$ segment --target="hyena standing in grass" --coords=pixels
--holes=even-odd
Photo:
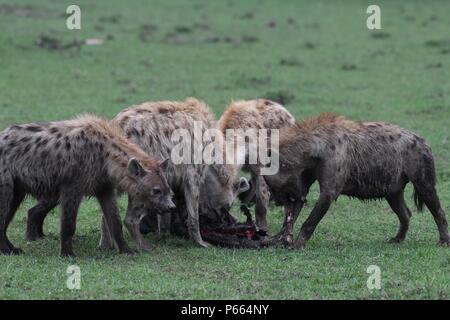
[[[292,228],[304,203],[304,199],[312,183],[317,180],[320,186],[320,196],[311,213],[302,226],[294,247],[303,248],[332,203],[341,194],[362,199],[374,199],[385,198],[400,220],[400,228],[391,242],[403,242],[408,230],[411,213],[404,200],[404,187],[409,182],[413,183],[415,203],[420,211],[424,203],[432,213],[440,235],[439,244],[450,246],[448,225],[435,188],[436,181],[434,163],[432,152],[423,139],[404,129],[394,125],[382,122],[354,122],[333,114],[324,114],[316,118],[297,123],[296,125],[281,131],[279,149],[280,171],[278,175],[265,177],[277,203],[285,207],[284,240],[292,243]]]
[[[237,101],[230,104],[219,120],[219,127],[225,136],[228,129],[241,129],[245,130],[250,129],[267,129],[269,138],[271,129],[278,129],[295,124],[295,118],[281,105],[275,102],[264,99],[254,99],[256,100]],[[250,172],[251,176],[250,187],[252,188],[241,198],[243,203],[247,205],[254,200],[255,203],[255,213],[257,226],[264,231],[268,231],[266,217],[270,195],[263,177],[258,174],[258,170],[254,170],[257,166],[248,164],[248,153],[246,156],[246,164],[241,168],[245,171]],[[247,153],[250,148],[246,148]]]
[[[64,256],[73,256],[72,239],[75,231],[78,208],[84,196],[96,196],[104,213],[103,217],[120,252],[132,252],[123,237],[119,212],[116,201],[116,192],[127,192],[136,201],[136,205],[148,207],[157,207],[163,211],[173,206],[170,196],[170,189],[157,161],[146,154],[138,146],[124,139],[121,129],[102,119],[92,116],[82,116],[73,120],[35,124],[15,125],[0,133],[0,253],[5,254],[16,254],[22,251],[18,248],[14,247],[7,237],[7,228],[27,193],[38,199],[46,199],[47,204],[61,204],[60,254]]]
[[[211,111],[205,103],[194,98],[189,98],[183,102],[168,101],[150,102],[128,108],[117,115],[113,121],[123,129],[127,138],[135,142],[145,151],[154,155],[158,158],[170,158],[173,149],[177,145],[185,150],[203,149],[208,143],[194,134],[195,127],[200,125],[201,135],[205,130],[217,128]],[[185,211],[182,217],[186,216],[188,233],[191,239],[198,244],[205,247],[210,246],[201,238],[199,223],[199,213],[202,208],[206,211],[213,210],[229,209],[238,193],[246,190],[247,183],[245,179],[237,181],[237,168],[232,165],[215,164],[207,165],[203,163],[196,164],[192,157],[190,163],[175,164],[171,162],[166,173],[169,184],[173,190],[178,203],[183,203]],[[126,218],[125,224],[132,232],[136,238],[143,240],[139,227],[140,221]],[[183,130],[190,137],[189,141],[173,141],[172,133],[177,130]],[[129,210],[135,210],[131,197]],[[166,221],[164,225],[168,226],[171,223]]]
[[[134,203],[130,196],[128,213],[125,219],[125,224],[135,240],[140,250],[147,251],[152,248],[142,236],[141,229],[162,229],[175,231],[185,235],[185,219],[187,223],[188,234],[194,241],[203,246],[208,246],[201,237],[199,229],[199,214],[206,215],[214,215],[228,217],[223,210],[229,210],[236,196],[248,189],[248,183],[245,177],[236,182],[238,170],[237,166],[227,165],[209,165],[188,163],[175,165],[171,162],[165,171],[168,181],[176,196],[178,211],[162,216],[158,224],[155,216],[149,216],[145,219],[141,219],[140,209]],[[194,144],[187,146],[188,141],[181,142],[186,149],[201,148],[205,146],[205,141],[194,141],[194,123],[201,124],[201,130],[215,128],[216,124],[212,113],[206,104],[194,98],[190,98],[183,102],[162,101],[158,102],[149,102],[131,107],[119,113],[113,121],[122,128],[126,137],[137,144],[146,152],[161,160],[170,158],[172,150],[178,141],[172,141],[172,135],[175,129],[185,130]],[[56,204],[44,198],[38,205],[29,211],[27,239],[36,240],[42,232],[42,226],[46,215]],[[110,249],[112,244],[106,228],[102,228],[102,238],[99,245],[103,249]],[[167,217],[174,217],[171,222]],[[186,208],[182,213],[180,208]]]

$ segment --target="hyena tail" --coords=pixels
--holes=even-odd
[[[429,194],[435,193],[436,177],[434,162],[433,158],[431,154],[431,150],[427,151],[429,152],[423,154],[422,161],[418,164],[421,168],[412,176],[416,178],[411,179],[414,187],[414,192],[413,197],[415,205],[420,213],[423,211],[424,205]]]
[[[413,196],[414,202],[416,207],[419,212],[423,212],[424,202],[424,201],[419,192],[418,191],[416,186],[414,186],[414,191]]]

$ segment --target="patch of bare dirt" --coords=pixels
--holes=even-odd
[[[347,71],[356,70],[357,68],[358,67],[354,64],[350,63],[344,63],[341,67],[341,69]]]
[[[303,63],[299,60],[296,58],[282,58],[280,61],[280,65],[284,66],[295,67],[299,67],[303,66]]]
[[[450,47],[450,39],[441,39],[439,40],[430,40],[425,42],[425,46],[427,47],[434,48],[445,48]]]
[[[371,32],[371,37],[375,39],[385,39],[390,37],[390,34],[386,32],[380,31],[373,31],[375,32]]]
[[[243,41],[241,42],[248,43],[256,43],[260,41],[260,39],[258,37],[249,35],[244,35],[241,40]]]
[[[99,18],[99,21],[103,23],[107,23],[116,24],[120,23],[122,17],[119,13],[118,15],[104,16]]]
[[[139,27],[139,32],[138,36],[141,41],[144,42],[148,42],[152,39],[154,32],[158,29],[156,25],[148,24],[144,24]]]
[[[0,4],[0,14],[7,15],[11,15],[19,17],[42,18],[46,18],[54,16],[58,16],[57,12],[44,8],[31,5],[27,5],[5,4]]]
[[[317,45],[314,43],[310,42],[307,42],[304,44],[304,48],[309,49],[313,49],[317,48]]]
[[[64,43],[63,41],[55,37],[50,36],[46,35],[40,35],[36,41],[35,42],[36,46],[40,47],[40,48],[52,51],[65,50],[75,48],[79,50],[81,46],[85,44],[85,42],[76,39],[69,42]]]
[[[255,15],[253,14],[255,13],[250,12],[246,12],[248,13],[245,13],[238,18],[243,19],[253,19]]]

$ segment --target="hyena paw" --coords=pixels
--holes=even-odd
[[[198,245],[205,248],[209,248],[214,247],[209,243],[205,241],[201,240],[197,242]]]
[[[23,254],[23,250],[20,248],[15,247],[11,248],[10,254],[13,255],[18,255]]]
[[[388,242],[389,243],[393,244],[398,243],[400,243],[405,239],[397,237],[393,237],[389,239]]]
[[[139,244],[138,249],[139,252],[148,252],[146,253],[153,251],[154,247],[148,243],[146,242]]]
[[[106,243],[102,242],[98,245],[98,249],[102,251],[111,251],[115,249],[113,244],[109,243]]]
[[[137,253],[137,251],[130,248],[130,247],[127,246],[119,249],[119,253],[122,254],[133,255]]]
[[[306,245],[306,243],[302,241],[298,241],[294,243],[293,248],[299,250],[304,250]]]
[[[437,243],[441,246],[448,247],[450,247],[450,238],[448,239],[442,239]]]
[[[27,233],[26,236],[26,241],[28,242],[32,242],[43,239],[44,237],[44,235],[40,235],[36,233]]]

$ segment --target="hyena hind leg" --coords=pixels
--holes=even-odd
[[[411,213],[405,202],[404,197],[404,193],[402,190],[401,192],[391,195],[386,198],[391,208],[397,215],[400,223],[399,229],[397,233],[394,237],[389,240],[390,243],[398,243],[402,242],[405,238],[408,230]]]
[[[37,205],[32,208],[28,211],[27,223],[26,236],[26,240],[32,242],[30,241],[35,241],[44,237],[43,228],[44,221],[49,212],[55,208],[58,204],[58,199],[52,199],[50,200],[40,200]]]
[[[76,227],[76,220],[78,212],[79,207],[81,203],[83,197],[81,195],[71,196],[69,192],[62,195],[61,200],[60,240],[60,255],[64,257],[74,257],[73,247],[72,240],[75,233]]]

